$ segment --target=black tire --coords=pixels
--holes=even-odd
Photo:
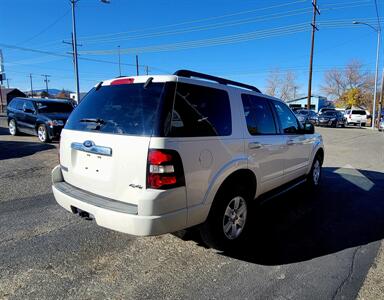
[[[8,125],[9,131],[11,135],[15,136],[19,134],[19,130],[18,130],[16,121],[14,119],[10,119]]]
[[[203,241],[208,247],[220,250],[232,250],[244,240],[250,221],[250,194],[243,185],[237,185],[221,189],[216,196],[207,219],[200,227],[200,233]],[[239,204],[237,208],[235,207],[237,200]],[[225,233],[225,227],[230,229]],[[232,217],[228,217],[230,213]]]
[[[307,176],[307,184],[308,188],[312,189],[316,189],[319,187],[321,179],[322,171],[322,164],[323,162],[321,156],[318,154],[317,154],[314,159],[312,164],[311,169],[308,175]]]
[[[366,123],[361,123],[361,126],[364,127],[366,126]]]
[[[42,143],[46,143],[50,142],[50,137],[49,139],[48,131],[46,125],[42,124],[40,124],[37,129],[37,134],[38,138]]]

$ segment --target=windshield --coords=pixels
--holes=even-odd
[[[43,102],[36,102],[37,107],[39,112],[42,113],[71,113],[73,109],[73,107],[72,105],[68,103],[52,102],[45,101]]]
[[[325,114],[323,115],[328,116],[333,116],[339,114],[335,111],[327,111],[323,113]]]
[[[124,84],[118,85],[102,86],[98,89],[92,89],[76,108],[69,118],[65,128],[68,129],[84,131],[95,131],[104,133],[108,133],[128,135],[142,135],[146,136],[155,135],[163,136],[165,119],[163,112],[166,110],[163,104],[166,93],[170,91],[170,106],[172,101],[174,93],[174,84],[170,83],[152,83],[145,87],[143,82],[139,84]],[[173,85],[173,89],[169,86]],[[168,111],[171,111],[169,106]]]

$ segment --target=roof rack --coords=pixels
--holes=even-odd
[[[251,90],[260,93],[262,92],[257,88],[253,86],[238,82],[219,77],[214,76],[206,74],[188,70],[179,70],[174,73],[174,75],[184,77],[190,78],[194,77],[195,78],[199,78],[217,82],[221,84],[228,85],[230,85],[240,87]]]

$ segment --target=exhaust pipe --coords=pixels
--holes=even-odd
[[[73,213],[79,216],[84,219],[89,221],[94,220],[94,216],[91,214],[87,212],[72,206],[71,205],[71,209]]]

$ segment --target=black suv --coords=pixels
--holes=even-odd
[[[14,98],[9,104],[7,108],[9,131],[11,135],[16,135],[20,132],[39,136],[38,137],[41,142],[48,142],[53,139],[59,137],[62,129],[64,127],[65,123],[73,109],[73,106],[71,102],[67,100],[46,99],[28,98]]]

